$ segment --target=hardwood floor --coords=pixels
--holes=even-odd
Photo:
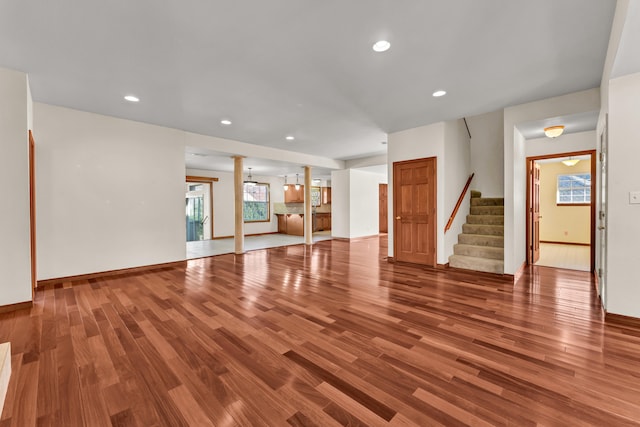
[[[504,425],[613,426],[640,425],[640,329],[605,324],[589,273],[534,267],[514,286],[469,273],[424,269],[386,262],[386,238],[355,241],[324,241],[312,247],[294,246],[189,261],[187,267],[82,282],[38,290],[33,308],[0,315],[0,341],[11,341],[13,373],[0,426],[285,426],[359,426]]]

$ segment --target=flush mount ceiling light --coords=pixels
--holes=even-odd
[[[287,177],[285,174],[284,179],[285,177],[285,182],[283,186],[284,191],[288,191],[289,186],[287,182]]]
[[[562,134],[564,130],[564,126],[563,125],[559,125],[557,126],[553,126],[544,128],[544,132],[547,137],[551,138],[555,138],[561,135],[563,135]]]
[[[223,125],[227,126],[232,124],[233,123],[229,120],[227,119],[223,119],[219,122]]]
[[[287,135],[285,139],[291,141],[295,139],[295,137],[290,135],[288,137]]]
[[[571,157],[570,158],[562,161],[562,163],[566,165],[567,166],[574,166],[580,161],[579,159],[575,159]]]
[[[124,96],[124,99],[130,102],[139,102],[140,100],[139,98],[133,95],[128,95]]]
[[[433,92],[432,96],[435,97],[441,97],[445,95],[446,95],[447,92],[443,90],[438,90],[434,92]]]
[[[373,47],[372,47],[375,52],[383,52],[387,51],[390,47],[390,43],[385,40],[381,40],[374,43]]]
[[[258,182],[253,180],[252,178],[251,169],[253,168],[247,168],[249,169],[248,180],[245,180],[244,183],[246,185],[253,186],[257,184],[258,184]]]

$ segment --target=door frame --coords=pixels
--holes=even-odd
[[[210,215],[209,215],[211,222],[211,233],[210,240],[214,240],[214,221],[213,184],[214,182],[218,182],[218,178],[194,176],[187,175],[185,181],[187,182],[191,182],[207,184],[209,185],[210,203]]]
[[[35,291],[37,284],[37,268],[36,233],[36,198],[35,163],[35,142],[32,131],[28,130],[28,140],[29,182],[30,217],[30,246],[31,266],[32,300],[33,302],[35,295]]]
[[[378,225],[378,233],[388,233],[388,183],[379,183],[378,202],[379,206]],[[384,199],[383,196],[383,188],[384,190]],[[382,212],[385,212],[383,217]]]
[[[606,312],[608,300],[607,295],[608,230],[608,181],[609,177],[608,164],[608,114],[605,114],[604,126],[599,139],[599,163],[598,167],[600,174],[600,181],[599,186],[600,192],[598,200],[599,208],[598,218],[599,222],[598,226],[599,238],[598,270],[595,275],[597,290],[604,311]]]
[[[433,231],[434,239],[433,260],[432,264],[418,264],[436,268],[438,266],[437,262],[438,238],[437,224],[438,220],[438,198],[437,175],[438,177],[437,167],[438,159],[436,155],[431,157],[393,162],[392,166],[393,172],[393,203],[393,237],[394,261],[398,261],[398,246],[399,236],[397,230],[398,213],[396,211],[398,196],[396,175],[398,166],[406,164],[422,162],[426,160],[434,160],[434,171],[433,175],[434,181],[434,196]]]
[[[532,215],[531,197],[532,189],[532,181],[531,176],[534,162],[540,160],[586,155],[590,155],[591,191],[590,216],[590,272],[595,272],[596,244],[596,215],[597,187],[596,183],[597,179],[597,167],[596,156],[597,150],[586,150],[562,153],[558,153],[536,156],[526,157],[526,243],[527,265],[533,265],[532,258],[533,254],[532,249],[533,242],[531,233],[533,220]]]

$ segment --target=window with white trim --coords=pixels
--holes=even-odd
[[[591,173],[577,173],[575,174],[566,174],[558,175],[557,180],[557,205],[568,205],[591,204]]]

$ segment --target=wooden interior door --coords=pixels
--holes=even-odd
[[[534,161],[532,171],[531,200],[532,222],[532,258],[534,264],[540,259],[540,220],[542,217],[540,214],[540,164]]]
[[[436,158],[428,158],[394,163],[393,177],[394,181],[394,255],[397,261],[408,262],[436,266],[436,252]]]
[[[379,184],[379,233],[388,233],[388,195],[387,197],[388,189],[388,184]]]

